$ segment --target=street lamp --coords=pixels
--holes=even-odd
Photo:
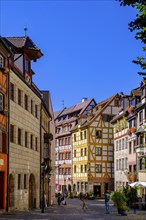
[[[42,181],[42,199],[41,212],[44,213],[44,182],[45,172],[47,168],[47,166],[45,162],[44,161],[41,163],[41,167]]]
[[[64,183],[64,187],[63,191],[65,194],[66,190],[66,175],[67,177],[66,171],[64,174],[63,172]]]

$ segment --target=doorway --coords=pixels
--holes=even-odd
[[[4,172],[0,172],[0,209],[3,209],[4,207]]]
[[[94,196],[97,197],[101,197],[101,185],[94,185]]]
[[[29,209],[35,208],[36,206],[36,200],[34,195],[35,193],[35,179],[33,174],[31,174],[29,180]]]

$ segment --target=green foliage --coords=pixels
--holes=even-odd
[[[127,199],[123,190],[118,190],[116,191],[111,193],[110,198],[113,202],[114,203],[114,207],[115,206],[119,209],[128,210],[127,203]]]
[[[132,6],[132,7],[137,9],[138,12],[134,21],[131,21],[129,24],[129,29],[131,32],[136,31],[135,37],[137,40],[141,40],[142,43],[146,44],[146,0],[117,0],[119,1],[121,6]],[[144,71],[146,68],[146,58],[142,57],[143,56],[139,56],[138,55],[137,60],[133,60],[133,63],[140,65],[140,66]],[[139,75],[141,75],[145,76],[146,74],[146,72],[145,72],[141,71],[143,72],[138,72]],[[146,47],[143,47],[142,49],[145,54],[146,51]]]
[[[133,205],[137,200],[138,199],[137,194],[137,190],[136,189],[132,187],[133,188],[128,189],[127,192],[127,200],[128,204],[130,207],[133,206]]]

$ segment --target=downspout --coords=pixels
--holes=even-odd
[[[8,119],[7,124],[7,193],[6,206],[6,210],[8,213],[9,204],[8,206],[9,202],[9,153],[10,141],[10,137],[9,133],[10,135],[9,129],[10,131],[10,89],[9,91],[10,85],[10,68],[7,74],[7,98],[8,110],[7,121]]]
[[[42,152],[42,99],[41,101],[40,115],[40,209],[41,207],[41,197],[42,199],[41,194],[42,190],[41,181],[41,166]]]

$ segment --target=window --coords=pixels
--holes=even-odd
[[[122,149],[124,149],[124,137],[122,140]]]
[[[29,70],[29,62],[26,58],[25,63],[25,70],[28,74]]]
[[[74,167],[74,173],[76,173],[76,164]]]
[[[129,154],[131,154],[132,153],[131,142],[129,142]]]
[[[25,132],[25,147],[28,147],[28,134],[29,133]]]
[[[0,53],[0,68],[4,68],[4,58]]]
[[[10,98],[13,102],[14,100],[14,84],[10,83]]]
[[[119,107],[119,99],[115,99],[115,106]]]
[[[35,141],[35,149],[37,152],[38,148],[38,138],[36,136]]]
[[[126,137],[125,140],[125,149],[129,148],[128,147],[127,144],[128,146],[127,142],[128,144],[128,137]]]
[[[74,150],[74,157],[76,157],[76,150]]]
[[[81,173],[83,173],[83,165],[81,165]]]
[[[76,143],[76,134],[74,134],[74,140]]]
[[[102,131],[100,130],[96,130],[96,138],[102,138]]]
[[[96,164],[96,173],[101,173],[102,172],[102,168],[101,164]]]
[[[119,159],[119,170],[121,170],[121,159]]]
[[[119,166],[119,162],[120,161],[116,160],[116,170],[118,170]]]
[[[81,158],[83,155],[83,147],[81,150]]]
[[[28,110],[28,97],[25,93],[24,104],[25,110]]]
[[[4,96],[1,92],[0,94],[0,112],[3,112],[4,110]]]
[[[119,141],[116,141],[116,151],[118,151],[119,147]]]
[[[31,114],[33,114],[33,100],[31,100]]]
[[[88,138],[86,136],[86,131],[84,131],[84,139]]]
[[[18,103],[20,106],[22,102],[21,97],[21,91],[22,90],[18,89]]]
[[[57,127],[56,129],[56,133],[59,134],[60,130],[61,129]]]
[[[21,130],[22,129],[18,128],[18,144],[21,145]]]
[[[110,122],[112,120],[113,116],[111,115],[103,114],[102,116],[102,120],[105,122]]]
[[[84,148],[84,155],[87,156],[87,148]]]
[[[12,125],[10,125],[10,142],[13,142],[14,144],[14,126]]]
[[[83,135],[81,131],[80,134],[80,140],[83,140]]]
[[[125,169],[129,168],[128,167],[128,158],[126,156],[125,161]]]
[[[20,190],[21,186],[21,174],[18,174],[18,190]]]
[[[28,175],[24,174],[24,189],[27,189],[27,176]]]
[[[69,144],[68,143],[68,138],[65,138],[65,145]]]
[[[30,140],[30,148],[33,149],[33,135],[31,133]]]
[[[124,170],[124,158],[122,158],[122,170]]]
[[[135,154],[136,151],[136,147],[135,149],[136,144],[136,140],[134,140],[133,143],[133,151]]]
[[[101,156],[101,151],[102,153],[101,147],[96,147],[96,156]]]
[[[84,171],[87,172],[87,165],[84,165]]]
[[[139,122],[141,123],[143,120],[143,112],[141,112],[143,111],[139,112]]]
[[[38,115],[37,112],[37,105],[35,105],[35,115],[36,119]]]
[[[0,132],[0,140],[1,138],[0,143],[0,152],[5,153],[6,153],[6,133],[2,132]]]
[[[119,150],[121,150],[121,140],[119,140]]]

